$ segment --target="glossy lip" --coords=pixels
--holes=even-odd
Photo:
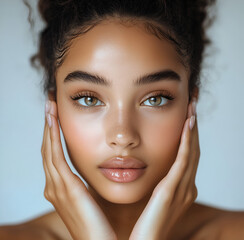
[[[120,183],[127,183],[132,182],[138,179],[139,178],[145,173],[145,169],[147,166],[145,163],[135,158],[127,156],[128,157],[114,157],[106,161],[99,165],[99,169],[104,176],[109,180]]]
[[[147,166],[145,163],[140,160],[137,159],[129,156],[123,157],[116,156],[118,157],[114,157],[106,161],[99,165],[99,168],[116,169],[120,168],[127,169],[133,169],[146,168]]]

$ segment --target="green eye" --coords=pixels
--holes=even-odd
[[[100,101],[95,93],[91,92],[82,92],[70,97],[73,100],[75,105],[84,109],[88,109],[96,106],[104,105],[102,101]]]
[[[100,105],[98,104],[102,102],[95,97],[89,96],[84,96],[82,97],[78,100],[76,101],[81,105],[86,107],[90,107]]]
[[[168,101],[169,100],[165,97],[161,95],[157,95],[159,96],[153,96],[149,98],[145,101],[144,100],[144,105],[149,106],[161,106],[165,105]]]
[[[92,109],[92,107],[99,106],[103,106],[104,104],[103,102],[99,100],[99,96],[98,98],[97,95],[91,92],[81,92],[83,93],[79,93],[74,96],[70,96],[72,97],[70,98],[76,102],[75,105],[80,107],[84,109]],[[152,95],[143,102],[143,105],[153,107],[162,107],[168,103],[170,101],[174,99],[174,98],[171,94],[164,91],[163,93],[159,92],[154,93],[154,95]]]

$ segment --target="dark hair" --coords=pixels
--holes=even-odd
[[[56,91],[55,71],[61,65],[70,45],[70,40],[80,35],[85,33],[105,19],[115,18],[119,19],[122,24],[137,24],[139,19],[143,24],[146,30],[160,38],[162,37],[167,39],[173,43],[185,66],[189,68],[190,72],[189,87],[189,97],[190,99],[195,87],[200,87],[200,80],[199,78],[204,49],[206,45],[210,42],[206,36],[205,30],[211,21],[207,14],[208,7],[213,4],[216,0],[39,0],[39,11],[46,25],[40,34],[38,53],[34,56],[33,61],[38,60],[45,70],[45,76],[43,88],[45,94],[51,90]],[[166,27],[166,31],[161,27]]]

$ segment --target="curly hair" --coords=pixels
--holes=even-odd
[[[145,30],[158,37],[166,39],[172,42],[176,49],[184,65],[190,70],[189,85],[189,98],[191,99],[192,94],[195,87],[200,87],[200,73],[204,50],[206,45],[210,43],[206,35],[206,28],[212,23],[211,19],[208,15],[208,8],[215,3],[215,0],[39,0],[39,11],[43,20],[46,24],[40,34],[39,43],[39,48],[37,54],[32,58],[32,62],[38,61],[45,70],[45,76],[43,84],[43,89],[45,94],[49,91],[56,91],[56,82],[55,75],[57,68],[61,65],[70,46],[71,40],[79,35],[84,34],[102,21],[107,19],[114,18],[119,19],[122,24],[136,24],[139,20],[143,25]]]

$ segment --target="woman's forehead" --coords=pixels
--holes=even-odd
[[[80,69],[95,72],[103,72],[104,68],[108,74],[108,70],[111,75],[121,73],[130,72],[133,68],[133,73],[140,73],[144,70],[150,72],[150,71],[166,69],[172,69],[182,74],[186,71],[180,60],[178,55],[172,43],[166,40],[157,38],[156,36],[145,31],[141,26],[137,25],[126,26],[118,23],[119,22],[105,22],[96,26],[86,33],[72,40],[70,47],[67,52],[63,63],[59,68],[57,72],[57,79],[62,78],[69,72],[75,71]]]

